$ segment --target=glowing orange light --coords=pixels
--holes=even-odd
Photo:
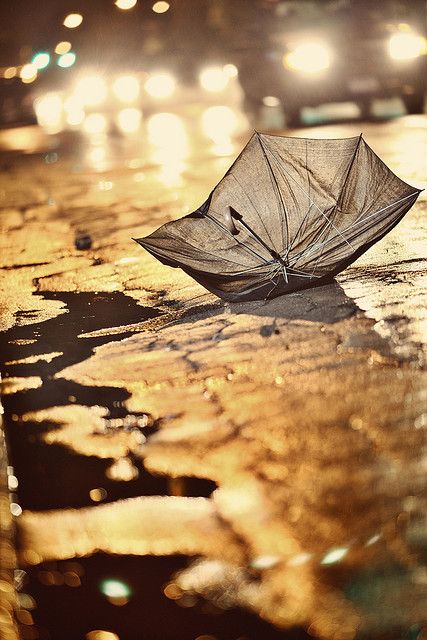
[[[17,71],[16,67],[9,67],[5,69],[3,73],[3,77],[6,79],[10,79],[16,76],[17,72]]]
[[[166,12],[169,10],[170,6],[169,2],[163,1],[158,1],[153,4],[152,9],[155,13],[161,14]]]
[[[56,45],[55,49],[55,53],[59,55],[62,55],[68,53],[71,49],[72,44],[68,41],[61,41]]]
[[[116,0],[115,4],[119,9],[123,10],[127,10],[131,9],[137,4],[137,0]]]
[[[20,75],[22,82],[26,83],[30,83],[34,81],[37,77],[37,68],[32,64],[26,64],[21,68]]]
[[[72,29],[76,28],[81,25],[82,21],[83,21],[83,17],[81,14],[77,13],[72,13],[70,14],[69,14],[64,18],[63,25],[68,28]]]

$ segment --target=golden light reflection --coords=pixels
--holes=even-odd
[[[61,41],[56,45],[55,49],[55,53],[59,55],[62,55],[68,53],[71,49],[71,42],[67,41]]]
[[[116,634],[110,631],[100,630],[95,630],[88,632],[86,635],[86,640],[120,640],[119,636]]]
[[[188,136],[183,121],[178,115],[167,113],[159,113],[150,117],[147,121],[147,130],[149,142],[154,146],[152,153],[153,160],[161,165],[158,178],[165,186],[172,187],[180,186],[182,183],[182,174],[186,167],[184,160],[187,156],[189,151]]]
[[[234,110],[226,106],[212,106],[205,110],[202,115],[202,129],[205,135],[209,138],[217,145],[226,145],[231,143],[230,137],[237,132],[238,120]]]
[[[64,18],[63,25],[68,28],[72,29],[76,28],[81,25],[82,21],[83,21],[83,17],[81,14],[77,13],[72,13],[70,14],[69,14]]]
[[[324,565],[334,564],[334,563],[338,562],[346,556],[349,550],[346,546],[341,548],[335,548],[328,551],[321,560],[321,564]]]
[[[100,487],[101,488],[95,488],[89,491],[89,495],[92,501],[97,502],[99,502],[103,500],[107,497],[107,492],[104,488]]]
[[[10,510],[13,516],[17,517],[21,515],[22,513],[22,509],[20,505],[18,503],[12,502],[10,505]]]
[[[90,164],[99,169],[103,167],[106,159],[107,151],[105,146],[96,146],[89,150],[88,155],[87,153],[87,158]]]
[[[174,161],[168,162],[164,160],[163,161],[159,175],[159,179],[165,186],[170,187],[177,187],[183,184],[182,174],[186,168],[187,164],[179,159],[175,159]]]
[[[118,460],[114,463],[107,469],[106,474],[107,478],[118,481],[130,481],[135,479],[139,476],[139,472],[137,468],[133,464],[130,458],[125,457]]]

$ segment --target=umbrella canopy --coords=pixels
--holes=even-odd
[[[400,180],[373,151],[361,136],[342,139],[306,139],[262,134],[255,132],[236,160],[203,204],[193,213],[164,225],[148,236],[135,240],[166,265],[181,268],[206,288],[220,297],[230,301],[265,299],[325,282],[341,271],[395,226],[415,202],[421,191]]]

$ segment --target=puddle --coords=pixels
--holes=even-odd
[[[190,640],[198,638],[204,640],[306,640],[310,636],[299,630],[284,632],[273,628],[255,616],[237,609],[225,611],[201,599],[184,599],[180,602],[165,595],[172,574],[187,567],[190,560],[181,556],[174,556],[167,558],[135,557],[119,557],[98,555],[76,561],[47,563],[29,571],[24,582],[24,593],[31,593],[38,603],[38,608],[32,612],[37,623],[40,640],[84,640],[88,631],[103,630],[113,632],[122,640]],[[127,594],[122,599],[109,597],[102,592],[108,591],[108,585]]]
[[[20,420],[24,413],[63,406],[104,407],[107,411],[106,428],[118,422],[135,424],[145,438],[157,430],[157,424],[145,413],[129,414],[124,404],[129,395],[126,390],[115,387],[91,387],[54,377],[57,372],[90,356],[95,348],[105,343],[123,339],[135,333],[134,325],[159,316],[159,310],[138,306],[134,300],[121,293],[48,293],[42,297],[62,301],[68,311],[47,321],[16,327],[0,335],[1,370],[3,379],[40,377],[43,384],[39,388],[23,390],[4,396],[5,419],[10,463],[20,484],[11,498],[24,509],[41,510],[77,508],[144,495],[175,495],[208,497],[217,486],[212,481],[195,478],[169,478],[151,475],[136,456],[129,458],[136,471],[136,477],[125,482],[107,477],[114,459],[80,455],[59,444],[46,444],[42,436],[59,426],[49,421]],[[21,629],[24,638],[81,640],[92,629],[116,629],[121,640],[141,637],[141,628],[153,638],[188,638],[190,630],[200,628],[200,635],[210,625],[202,608],[189,615],[186,607],[178,607],[163,594],[162,586],[177,569],[187,566],[188,559],[179,558],[119,557],[100,555],[73,563],[57,563],[52,575],[52,563],[41,564],[21,574],[23,603],[34,603],[23,614]],[[111,603],[100,593],[99,584],[110,576],[119,576],[132,586],[133,595],[123,617],[123,609]],[[242,635],[238,629],[267,628],[264,638],[282,637],[279,633],[245,613],[226,612],[227,626],[231,619],[237,632],[218,637],[236,638]],[[216,629],[225,628],[216,611],[209,618]],[[77,563],[83,573],[80,577],[70,568]],[[101,330],[115,327],[112,336]],[[31,614],[36,625],[27,626]],[[95,336],[77,338],[98,331]]]

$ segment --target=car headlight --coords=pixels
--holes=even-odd
[[[284,56],[283,60],[284,66],[293,70],[311,74],[318,73],[329,68],[331,61],[331,52],[328,46],[322,42],[308,41],[299,44]]]
[[[75,95],[81,102],[85,106],[96,106],[101,104],[106,100],[107,94],[107,86],[105,80],[99,76],[96,75],[92,76],[87,76],[80,79],[75,88]]]
[[[149,77],[145,83],[144,87],[146,91],[151,97],[160,99],[170,97],[174,93],[176,86],[176,81],[174,77],[168,73],[155,73]]]
[[[212,93],[224,91],[229,82],[230,77],[224,67],[210,67],[201,71],[199,78],[200,83],[203,89]]]
[[[396,33],[389,39],[389,53],[392,58],[396,60],[408,60],[413,59],[421,55],[426,51],[427,41],[423,36],[413,33]]]
[[[140,89],[138,78],[134,76],[130,75],[124,75],[118,77],[114,82],[112,86],[114,93],[118,100],[124,103],[130,103],[136,101],[139,95]]]
[[[59,129],[62,119],[62,113],[63,103],[59,94],[49,93],[36,99],[34,103],[34,107],[38,123],[42,127],[54,129]]]

